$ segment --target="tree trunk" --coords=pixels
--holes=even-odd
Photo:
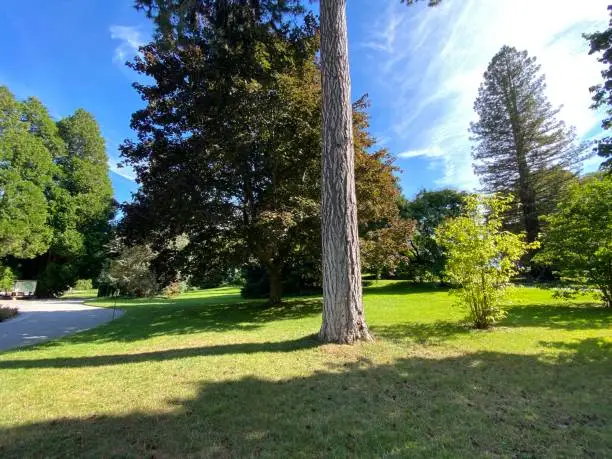
[[[323,321],[319,336],[323,342],[346,343],[371,339],[365,320],[362,298],[361,276],[355,183],[353,134],[346,18],[346,0],[320,0],[323,107],[322,205],[323,311]]]
[[[268,267],[269,283],[269,303],[272,305],[276,305],[281,303],[282,297],[282,268],[277,265],[272,265]]]

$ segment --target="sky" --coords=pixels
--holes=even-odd
[[[525,49],[538,59],[547,82],[547,94],[553,106],[563,106],[559,116],[575,128],[580,139],[592,139],[601,133],[599,126],[602,114],[589,109],[590,101],[589,87],[600,82],[601,65],[588,52],[588,44],[582,37],[583,33],[606,29],[608,20],[606,0],[444,0],[438,8],[428,8],[423,4],[407,7],[396,0],[348,0],[349,51],[354,100],[367,92],[371,102],[371,132],[395,156],[402,190],[409,199],[420,190],[447,187],[476,190],[480,184],[472,172],[469,123],[474,120],[473,103],[488,63],[503,44]],[[81,107],[91,112],[99,122],[106,143],[115,195],[119,201],[128,200],[137,187],[131,169],[119,167],[119,144],[134,135],[129,126],[131,114],[144,105],[131,84],[139,77],[125,65],[151,37],[152,26],[144,14],[135,11],[130,0],[0,0],[0,85],[6,85],[19,99],[34,95],[42,100],[54,118],[61,119]],[[594,171],[600,163],[596,157],[585,162],[584,171]]]

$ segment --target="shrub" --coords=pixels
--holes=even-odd
[[[446,249],[447,259],[445,273],[453,284],[458,286],[450,292],[458,297],[460,304],[468,308],[470,320],[476,328],[486,328],[505,315],[500,307],[500,303],[504,296],[505,287],[513,276],[517,273],[517,262],[528,249],[537,247],[538,243],[530,244],[525,243],[523,234],[518,235],[502,230],[502,216],[509,207],[512,198],[471,196],[466,198],[464,215],[447,220],[436,229],[436,240]]]
[[[17,315],[18,313],[18,309],[16,308],[9,307],[5,306],[0,306],[0,322],[7,320]]]
[[[180,281],[173,281],[162,290],[162,295],[167,298],[172,298],[176,297],[182,293],[183,291],[183,287],[184,287]]]
[[[159,286],[155,275],[151,267],[151,261],[156,255],[148,245],[135,245],[130,247],[124,247],[117,258],[110,261],[107,268],[105,268],[99,278],[100,286],[103,290],[111,292],[117,292],[122,295],[142,297],[152,296],[159,292]]]
[[[79,279],[75,284],[73,288],[76,290],[91,290],[93,287],[93,283],[91,279]]]

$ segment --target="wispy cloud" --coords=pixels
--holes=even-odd
[[[140,47],[147,43],[140,28],[133,26],[113,25],[109,27],[110,34],[112,39],[120,41],[120,44],[116,47],[114,52],[113,61],[122,65],[137,53]]]
[[[106,142],[108,157],[108,165],[110,170],[123,177],[131,181],[136,181],[136,175],[134,171],[130,166],[119,167],[120,160],[119,153],[119,144],[113,140],[107,137]]]
[[[469,123],[475,120],[473,105],[484,72],[492,56],[505,44],[524,49],[537,58],[547,79],[547,94],[553,106],[563,106],[559,117],[575,127],[579,136],[586,136],[598,124],[598,114],[589,109],[590,99],[588,88],[599,81],[600,66],[593,56],[588,56],[588,46],[581,33],[606,27],[607,23],[607,0],[593,0],[578,2],[571,0],[500,0],[491,1],[472,0],[447,0],[435,9],[407,8],[394,0],[373,19],[373,30],[363,43],[373,55],[378,71],[372,96],[386,99],[392,121],[383,135],[393,137],[394,151],[404,151],[397,156],[406,161],[419,157],[428,159],[433,166],[440,169],[437,180],[438,185],[474,188],[479,185],[471,166],[471,144],[468,131]]]

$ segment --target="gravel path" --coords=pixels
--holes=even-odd
[[[19,314],[14,318],[4,322],[0,322],[0,351],[16,347],[26,346],[92,328],[107,322],[113,319],[113,309],[85,306],[80,299],[69,299],[67,300],[18,300],[0,301],[0,304],[19,308]],[[115,314],[115,319],[123,311],[117,310]]]

